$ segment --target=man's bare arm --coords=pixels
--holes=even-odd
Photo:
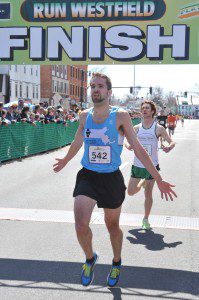
[[[175,147],[175,143],[168,134],[165,128],[162,126],[158,124],[157,125],[157,136],[160,137],[161,137],[168,142],[168,146],[163,146],[163,151],[167,153]]]
[[[53,165],[53,168],[55,172],[58,172],[65,167],[68,162],[76,155],[82,146],[83,142],[83,131],[87,113],[86,111],[85,111],[81,113],[79,123],[80,121],[79,126],[74,139],[70,146],[70,147],[65,157],[61,159],[57,158],[56,159],[57,162]]]

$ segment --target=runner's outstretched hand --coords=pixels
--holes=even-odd
[[[66,163],[65,159],[64,158],[62,159],[57,158],[54,160],[58,161],[53,165],[53,169],[55,173],[59,172],[61,170],[65,167]]]
[[[162,145],[162,150],[166,153],[170,152],[171,148],[168,146],[166,146]]]
[[[168,200],[168,196],[172,202],[173,200],[173,196],[177,197],[176,193],[173,191],[172,187],[175,187],[175,185],[173,185],[163,180],[157,182],[158,187],[161,193],[161,198],[163,199],[165,196],[166,200],[167,202]]]

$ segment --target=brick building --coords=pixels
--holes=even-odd
[[[69,90],[69,94],[71,106],[72,105],[76,104],[84,106],[84,104],[82,104],[87,102],[87,84],[88,86],[87,79],[87,66],[68,66],[68,70]]]
[[[49,105],[53,105],[56,106],[60,104],[68,108],[76,104],[80,105],[87,100],[87,66],[79,66],[57,65],[42,65],[41,68],[41,101],[47,101]]]
[[[45,102],[46,101],[49,105],[53,105],[56,106],[60,104],[66,106],[67,108],[68,104],[69,90],[69,85],[67,71],[67,66],[63,65],[41,65],[40,71],[41,85],[41,102]]]

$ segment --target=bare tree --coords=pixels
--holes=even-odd
[[[154,102],[158,105],[163,108],[164,106],[163,102],[164,98],[163,89],[161,87],[157,86],[156,88],[155,86],[152,90],[152,94],[151,97]]]
[[[169,91],[165,96],[165,99],[167,103],[167,107],[170,108],[174,107],[175,105],[176,107],[177,100],[175,96],[175,93],[173,91]]]

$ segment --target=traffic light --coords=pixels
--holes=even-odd
[[[133,87],[130,87],[130,93],[133,94]]]
[[[187,91],[185,91],[184,94],[184,98],[187,98]]]
[[[149,87],[149,92],[151,96],[152,94],[152,87]]]

